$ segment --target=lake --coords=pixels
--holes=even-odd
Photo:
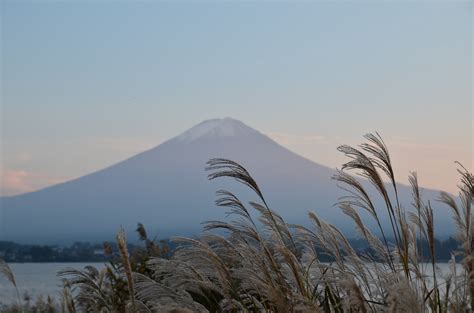
[[[92,265],[99,268],[102,267],[103,263],[11,263],[9,265],[14,273],[21,296],[27,293],[34,299],[41,295],[45,296],[50,295],[59,298],[61,293],[62,287],[61,279],[56,275],[58,271],[70,267],[77,269],[82,269],[87,265]],[[0,277],[0,304],[9,304],[16,301],[16,294],[14,289],[9,282],[4,279],[4,277]],[[449,264],[445,263],[438,263],[437,265],[440,271],[440,277],[449,272]],[[426,267],[429,271],[430,266]]]
[[[77,269],[82,269],[87,265],[92,265],[100,268],[104,263],[10,263],[9,265],[14,274],[21,297],[26,293],[34,299],[41,295],[45,296],[50,295],[59,298],[62,288],[61,278],[56,276],[57,272],[63,269],[70,267]],[[14,287],[2,276],[0,279],[0,304],[10,304],[17,301],[16,295]]]

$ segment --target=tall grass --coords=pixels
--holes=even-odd
[[[210,221],[205,224],[201,239],[174,238],[180,244],[170,260],[156,258],[147,263],[153,274],[150,278],[135,273],[136,287],[135,299],[148,309],[179,308],[196,311],[349,312],[465,312],[474,308],[472,207],[473,187],[473,175],[460,165],[461,183],[459,187],[460,205],[450,194],[442,193],[436,205],[447,204],[452,210],[458,230],[458,239],[464,244],[457,257],[462,257],[464,269],[462,273],[453,272],[449,278],[439,277],[436,265],[435,236],[435,224],[432,203],[423,199],[416,173],[412,173],[409,178],[412,187],[413,203],[401,205],[394,172],[387,147],[378,134],[367,134],[364,143],[357,147],[343,146],[337,148],[350,159],[333,178],[347,194],[339,200],[339,207],[354,223],[354,227],[370,248],[370,253],[360,253],[355,250],[341,231],[312,212],[307,215],[313,227],[287,224],[280,215],[269,207],[261,190],[248,171],[236,162],[224,159],[213,159],[208,162],[209,179],[232,178],[245,185],[255,193],[257,201],[244,204],[232,191],[218,190],[216,204],[226,209],[231,217],[230,221]],[[360,211],[366,211],[377,226],[381,237],[375,236],[366,225],[369,221],[361,217]],[[427,240],[430,256],[422,256],[422,250],[418,244],[419,240]],[[335,260],[330,264],[321,262],[318,250],[329,255]],[[384,209],[391,221],[387,229],[380,218]],[[431,260],[429,270],[421,260]],[[376,194],[370,192],[365,181],[369,182]],[[383,206],[377,206],[378,198],[382,200]],[[255,221],[253,212],[259,215]]]
[[[19,308],[23,305],[22,304],[20,296],[15,277],[12,270],[11,269],[7,263],[1,258],[0,259],[0,274],[4,277],[14,286],[17,298]]]
[[[338,149],[349,158],[333,178],[346,193],[338,202],[340,210],[354,223],[354,228],[369,247],[366,252],[357,251],[337,227],[323,220],[314,211],[308,214],[309,226],[288,224],[267,202],[259,186],[246,169],[236,162],[225,159],[213,159],[208,162],[209,179],[232,178],[254,191],[257,200],[244,204],[237,195],[227,190],[217,190],[216,205],[226,210],[231,218],[225,221],[207,221],[201,238],[172,238],[179,245],[170,257],[152,253],[152,242],[147,239],[143,225],[139,225],[138,231],[147,248],[139,263],[128,255],[123,230],[117,236],[121,256],[101,271],[89,267],[82,271],[69,269],[60,274],[67,279],[67,284],[74,287],[73,298],[65,308],[72,307],[80,311],[111,312],[471,312],[474,307],[474,242],[472,206],[474,190],[474,176],[459,164],[460,183],[458,198],[442,192],[437,202],[425,201],[415,172],[409,178],[412,190],[412,203],[401,204],[391,159],[386,145],[378,134],[365,135],[366,141],[357,147],[342,146]],[[457,230],[457,236],[462,245],[452,258],[450,275],[441,277],[436,264],[434,205],[438,209],[451,209]],[[428,255],[423,255],[420,240],[428,242]],[[321,261],[322,254],[331,256],[334,262],[326,263]],[[386,211],[390,222],[386,226],[381,218]],[[376,225],[378,236],[367,225],[373,221]],[[456,265],[456,259],[461,259],[462,268]],[[430,260],[428,267],[424,261]]]

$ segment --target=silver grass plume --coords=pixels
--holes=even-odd
[[[123,230],[122,226],[117,234],[116,239],[118,246],[122,262],[123,267],[126,275],[128,288],[132,305],[133,312],[137,311],[136,309],[134,293],[134,286],[133,282],[132,271],[127,246],[126,237],[124,229]]]
[[[13,272],[7,263],[1,258],[0,259],[0,274],[1,274],[14,286],[16,293],[18,304],[20,307],[22,306],[19,292]]]
[[[453,218],[457,227],[458,233],[458,239],[462,242],[463,264],[465,269],[467,281],[466,283],[469,290],[471,310],[474,306],[474,232],[473,228],[474,220],[474,216],[472,213],[472,207],[474,196],[474,175],[459,163],[456,163],[462,168],[457,170],[461,176],[461,182],[459,186],[459,190],[460,208],[455,200],[449,193],[442,192],[439,200],[450,207],[453,213]]]
[[[388,293],[387,300],[388,309],[388,313],[421,313],[421,308],[423,301],[418,298],[416,293],[405,278],[401,278],[397,283],[391,285],[387,287]]]

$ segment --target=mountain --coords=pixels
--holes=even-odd
[[[258,182],[270,206],[291,223],[307,223],[307,212],[311,210],[316,212],[322,217],[350,232],[352,225],[334,204],[342,193],[331,178],[336,171],[304,158],[286,149],[258,131],[235,119],[225,118],[205,121],[156,147],[92,174],[34,192],[16,196],[0,198],[0,240],[7,240],[32,243],[46,243],[69,242],[74,240],[91,241],[111,239],[121,224],[127,231],[132,231],[138,222],[144,223],[150,234],[162,237],[174,235],[188,235],[199,234],[201,227],[200,222],[225,218],[224,210],[214,205],[215,191],[224,188],[238,191],[247,200],[255,200],[254,196],[229,179],[208,182],[204,164],[211,158],[219,157],[232,159],[245,166]],[[444,235],[449,232],[450,222],[447,208],[436,212],[435,223],[439,222]],[[407,206],[411,204],[410,188],[401,185],[400,192]],[[434,200],[438,193],[425,189],[424,195]]]

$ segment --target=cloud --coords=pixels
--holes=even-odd
[[[462,145],[455,142],[428,142],[416,138],[394,135],[384,137],[384,141],[388,146],[396,174],[396,178],[402,183],[408,184],[408,176],[411,171],[418,171],[421,183],[426,187],[443,190],[456,193],[459,180],[459,176],[456,170],[457,166],[453,161],[459,161],[469,169],[472,168],[473,161],[472,156],[472,144]],[[323,136],[315,134],[296,135],[284,133],[266,132],[268,136],[280,144],[309,159],[332,168],[339,167],[348,159],[344,155],[336,151],[337,146],[344,144],[356,147],[365,140],[361,137],[351,137]]]
[[[434,143],[426,143],[418,141],[413,138],[397,136],[392,136],[387,140],[390,146],[402,148],[407,149],[414,149],[421,150],[419,149],[434,150],[448,150],[452,151],[460,148],[459,146],[453,145]]]
[[[32,160],[32,156],[30,154],[26,153],[19,153],[14,156],[14,160],[18,162],[25,163],[30,162]]]
[[[3,153],[1,160],[2,158],[3,165],[8,164],[14,164],[14,167],[21,167],[31,162],[33,159],[32,155],[28,153],[23,152],[14,154],[9,154],[5,153]],[[0,166],[0,170],[2,169]]]
[[[69,178],[63,177],[54,177],[50,176],[40,173],[23,170],[12,169],[6,168],[0,168],[0,196],[9,196],[16,195],[36,190],[52,185],[65,181]]]
[[[48,154],[34,157],[30,154],[25,152],[20,152],[4,156],[0,168],[0,196],[9,196],[16,195],[37,190],[81,176],[85,173],[94,171],[122,159],[151,148],[156,145],[153,138],[136,138],[130,137],[126,138],[112,137],[93,137],[89,138],[84,138],[80,146],[87,146],[87,151],[72,151],[77,154],[69,157],[70,161],[74,158],[79,162],[68,169],[61,168],[62,165],[52,164],[52,155]],[[97,157],[93,159],[89,158],[90,154]],[[68,176],[60,176],[62,171]]]
[[[312,134],[298,135],[291,134],[278,132],[266,132],[265,134],[277,142],[283,145],[306,144],[324,144],[329,143],[329,139],[324,136],[316,134]]]
[[[136,138],[110,137],[96,137],[88,140],[88,144],[98,148],[111,151],[130,152],[134,153],[143,151],[152,148],[158,144],[151,139]]]
[[[3,169],[2,172],[0,187],[0,191],[2,195],[6,195],[11,193],[25,191],[29,189],[27,182],[28,173],[26,171],[20,170]]]

